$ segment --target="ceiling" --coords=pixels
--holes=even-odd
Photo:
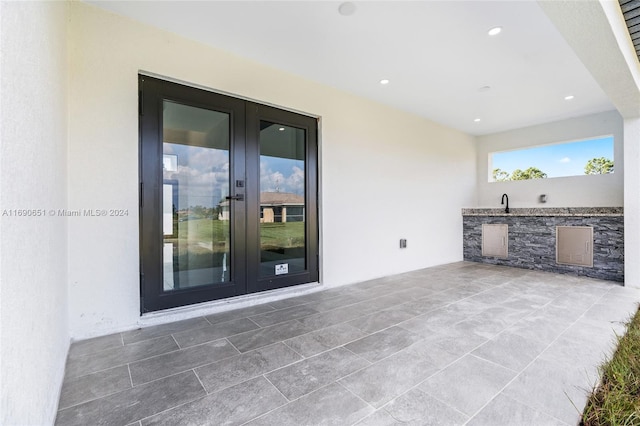
[[[486,134],[614,109],[613,105],[535,1],[394,1],[352,2],[356,10],[346,16],[339,11],[342,2],[322,1],[89,1],[94,5],[284,71],[410,112],[474,135]],[[503,32],[494,36],[488,35],[488,29],[501,26]],[[380,85],[382,79],[390,80],[389,84]]]

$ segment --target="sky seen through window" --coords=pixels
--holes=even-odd
[[[586,140],[542,146],[518,150],[490,153],[489,158],[490,166],[489,170],[490,174],[489,180],[493,181],[491,174],[493,170],[499,169],[510,174],[516,169],[525,170],[533,166],[547,174],[547,178],[585,175],[585,167],[590,159],[603,157],[614,161],[614,136],[605,136]]]

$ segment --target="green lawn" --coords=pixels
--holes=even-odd
[[[261,244],[262,248],[273,247],[289,248],[298,247],[304,247],[305,243],[305,235],[304,222],[290,222],[286,223],[264,223],[260,224]]]
[[[215,252],[223,252],[228,250],[227,237],[229,234],[229,221],[223,220],[199,219],[194,219],[181,222],[178,222],[178,234],[181,238],[173,239],[167,239],[166,242],[176,242],[181,246],[195,246],[194,250],[199,252],[203,249]],[[304,247],[305,239],[304,222],[289,222],[285,223],[260,223],[260,240],[262,249]],[[211,248],[209,246],[213,240],[215,242]]]
[[[598,388],[593,391],[584,410],[581,425],[587,426],[616,425],[624,426],[640,425],[640,310],[629,322],[626,334],[619,338],[618,346],[611,360],[601,367],[602,380]]]
[[[177,249],[174,253],[176,263],[187,269],[218,267],[224,263],[224,253],[229,251],[228,237],[229,233],[229,221],[225,221],[206,219],[193,219],[177,223],[179,232],[179,238],[166,238],[165,242],[172,242],[177,244]],[[263,259],[275,260],[281,258],[304,257],[305,233],[304,222],[290,222],[288,223],[260,223],[261,250]]]
[[[229,230],[229,221],[225,221],[206,219],[195,219],[179,222],[178,223],[178,228],[179,242],[188,242],[186,241],[197,242],[226,241]]]

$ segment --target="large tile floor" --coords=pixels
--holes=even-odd
[[[624,321],[637,309],[640,291],[608,282],[501,267],[461,262],[338,288],[243,309],[73,343],[70,351],[56,425],[77,425],[339,425],[576,425],[589,388],[597,381],[597,365],[613,351],[615,333],[624,333]]]

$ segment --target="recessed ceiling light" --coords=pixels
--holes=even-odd
[[[277,130],[282,131],[286,130],[285,129],[284,127],[281,127]]]
[[[345,2],[341,4],[340,5],[338,9],[339,13],[344,16],[349,16],[355,13],[356,7],[354,3],[350,2]]]
[[[568,95],[563,98],[568,101],[569,100],[570,100],[574,99],[574,95]]]
[[[481,119],[479,118],[475,118],[474,121],[475,122],[477,123],[481,121]]]
[[[382,79],[381,81],[380,79],[380,84],[382,85],[386,85],[389,84],[390,80],[388,79]]]
[[[488,35],[493,36],[498,34],[502,31],[502,27],[498,27],[500,26],[492,28],[488,31]]]

